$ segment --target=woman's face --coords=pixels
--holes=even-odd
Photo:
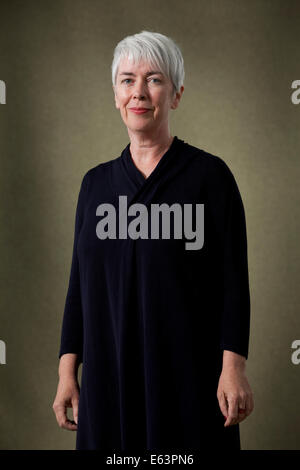
[[[143,61],[136,64],[125,58],[120,61],[116,79],[116,85],[114,88],[116,108],[119,109],[123,120],[128,129],[132,131],[154,131],[161,127],[168,126],[169,110],[177,108],[180,97],[183,91],[183,86],[181,93],[175,93],[173,87],[171,80],[165,76],[162,72],[150,66],[149,63]],[[130,108],[148,108],[147,113],[138,114],[133,112]]]

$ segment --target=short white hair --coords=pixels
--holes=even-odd
[[[125,57],[137,64],[141,60],[145,61],[154,66],[164,73],[173,83],[174,91],[179,92],[184,80],[185,73],[184,70],[184,63],[181,51],[173,39],[162,34],[148,31],[142,31],[139,33],[126,37],[118,43],[114,51],[112,66],[112,82],[115,87],[116,84],[117,74],[120,61]]]

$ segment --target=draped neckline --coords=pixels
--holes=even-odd
[[[138,188],[142,186],[146,182],[151,181],[154,177],[166,163],[171,157],[174,153],[180,141],[177,136],[174,136],[171,144],[164,154],[162,156],[154,168],[151,172],[147,178],[142,173],[136,166],[133,160],[130,150],[130,142],[126,147],[122,153],[121,158],[124,167],[130,178],[135,184]]]

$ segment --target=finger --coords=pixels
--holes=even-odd
[[[243,409],[243,411],[239,411],[238,418],[238,423],[239,423],[245,420],[247,416],[246,411],[246,409]]]
[[[68,417],[65,424],[63,427],[68,430],[72,431],[76,431],[77,429],[77,425],[73,420],[69,420]]]
[[[245,420],[247,416],[246,412],[247,408],[242,408],[242,406],[239,406],[238,412],[238,416],[237,423],[239,423]]]
[[[251,414],[254,408],[254,405],[253,396],[251,392],[250,394],[247,398],[247,410],[246,412],[248,417]]]
[[[77,430],[77,425],[75,421],[71,420],[66,416],[65,421],[61,424],[60,428],[61,427],[68,430],[73,431]]]
[[[228,410],[227,401],[226,401],[224,393],[222,392],[220,396],[219,398],[218,396],[219,406],[221,411],[225,419],[227,419],[228,414]]]
[[[245,410],[243,414],[240,413],[240,416],[242,420],[246,419],[249,415],[251,412],[251,400],[249,395],[248,394],[245,400]]]
[[[77,399],[73,399],[72,401],[73,417],[75,423],[78,424],[78,408],[79,400]]]
[[[243,414],[239,412],[240,422],[247,418],[251,413],[252,412],[253,400],[251,396],[251,394],[248,394],[245,400],[245,411]]]
[[[226,427],[231,425],[236,424],[236,423],[238,416],[238,404],[237,399],[233,398],[232,398],[228,400],[229,404],[228,411],[228,417],[225,423],[225,425]]]
[[[69,430],[73,430],[77,429],[77,424],[71,421],[67,418],[66,409],[67,408],[63,405],[56,405],[55,410],[56,417],[58,424],[61,428],[64,428]]]
[[[59,425],[60,426],[65,423],[66,419],[66,410],[64,405],[57,405],[53,407],[56,417],[57,422]]]
[[[238,414],[237,423],[241,422],[246,418],[247,404],[246,397],[239,399],[238,410]]]
[[[250,395],[250,413],[252,413],[254,408],[254,400],[252,392]]]

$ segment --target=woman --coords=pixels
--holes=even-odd
[[[245,374],[245,364],[248,357],[250,314],[247,256],[246,227],[243,204],[233,175],[223,160],[172,136],[169,129],[169,111],[178,107],[183,92],[184,67],[181,52],[173,40],[158,33],[143,31],[121,41],[115,49],[112,72],[115,103],[127,128],[130,141],[119,157],[90,169],[83,177],[77,205],[72,263],[63,321],[60,351],[59,382],[53,408],[60,427],[77,431],[76,449],[129,450],[198,450],[210,448],[240,449],[239,424],[253,411],[253,396]],[[76,372],[82,362],[82,380],[79,388]],[[68,420],[66,407],[72,407],[74,420]]]

